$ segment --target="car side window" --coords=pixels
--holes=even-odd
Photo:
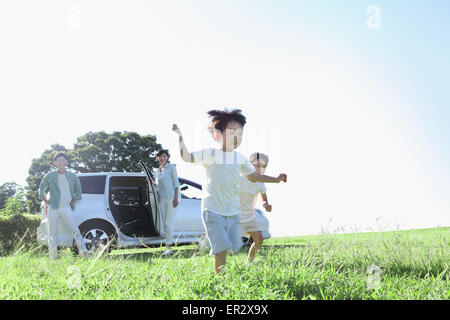
[[[202,190],[196,187],[186,183],[182,183],[180,186],[180,187],[182,198],[190,199],[194,199],[201,200],[202,196]]]
[[[113,205],[120,206],[144,206],[147,200],[147,180],[143,177],[112,177],[110,180],[110,186],[109,193],[110,201]]]
[[[85,194],[104,194],[105,190],[106,176],[102,175],[98,175],[100,176],[83,176],[79,177],[79,178],[81,185],[82,193]]]
[[[111,200],[115,205],[126,206],[143,206],[142,195],[143,193],[140,187],[117,186],[118,187],[111,187]]]

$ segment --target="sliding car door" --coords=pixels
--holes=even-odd
[[[109,191],[109,205],[113,216],[121,232],[126,235],[132,237],[148,237],[158,235],[153,221],[152,210],[148,197],[148,185],[145,177],[122,177],[118,176],[110,178]]]

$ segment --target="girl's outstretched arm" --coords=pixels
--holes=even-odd
[[[187,162],[194,163],[194,159],[192,155],[188,150],[184,142],[181,131],[180,130],[176,124],[173,124],[172,129],[174,131],[179,135],[179,140],[180,154],[182,159]]]
[[[273,183],[278,183],[282,181],[287,182],[287,175],[285,174],[280,174],[277,178],[265,175],[259,174],[257,172],[253,172],[252,174],[246,176],[249,181],[254,182]]]

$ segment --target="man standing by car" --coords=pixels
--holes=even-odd
[[[67,162],[67,156],[63,153],[59,153],[54,156],[53,163],[58,169],[46,174],[40,184],[39,189],[39,199],[44,201],[49,208],[47,220],[48,222],[48,241],[49,255],[51,259],[57,259],[57,239],[58,225],[60,220],[72,231],[72,235],[76,242],[80,253],[84,256],[87,252],[86,246],[74,218],[73,209],[77,201],[81,199],[81,184],[76,174],[66,170]],[[48,191],[50,192],[50,199],[45,198]]]

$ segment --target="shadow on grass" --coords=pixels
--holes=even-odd
[[[199,250],[197,246],[197,248],[183,248],[183,246],[173,247],[173,254],[171,255],[163,256],[164,249],[157,248],[137,249],[141,251],[129,252],[129,250],[124,250],[122,253],[120,249],[114,251],[107,256],[110,259],[133,259],[139,261],[146,261],[154,259],[176,259],[178,258],[185,259],[202,256],[209,256],[209,249],[203,250]],[[263,250],[278,249],[295,248],[302,249],[308,246],[307,245],[281,244],[272,244],[270,245],[263,245]],[[236,254],[243,254],[247,255],[250,247],[245,246]]]
[[[184,259],[191,258],[197,256],[207,255],[209,251],[199,251],[198,249],[186,248],[174,248],[172,255],[168,255],[164,256],[162,254],[165,250],[148,249],[148,251],[132,252],[124,252],[122,253],[118,250],[111,254],[107,256],[110,259],[133,259],[141,262],[156,259]]]
[[[309,245],[305,244],[269,244],[267,245],[263,244],[263,249],[267,249],[271,248],[276,249],[295,248],[303,249],[309,247]]]

